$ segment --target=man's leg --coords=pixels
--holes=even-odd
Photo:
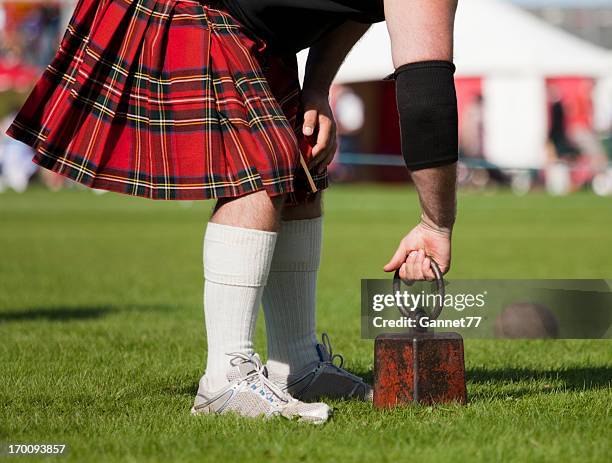
[[[333,364],[329,339],[325,336],[322,345],[317,342],[315,318],[316,306],[316,288],[322,240],[321,194],[315,201],[284,209],[268,281],[264,291],[263,301],[268,341],[268,372],[272,380],[299,400],[312,401],[323,397],[338,398],[343,397],[371,400],[372,389],[358,377]]]
[[[271,200],[266,192],[261,191],[241,198],[219,201],[207,228],[204,240],[204,268],[205,278],[204,301],[208,350],[206,372],[199,385],[207,391],[217,391],[228,384],[227,373],[230,368],[230,353],[253,354],[253,342],[254,330],[264,285],[267,279],[276,240],[281,199]]]
[[[294,206],[288,206],[284,208],[270,274],[264,292],[263,301],[266,324],[268,351],[268,369],[274,378],[286,380],[290,373],[295,373],[319,358],[315,347],[317,343],[315,318],[316,304],[316,283],[320,259],[322,237],[321,192],[314,201]]]
[[[322,423],[328,419],[332,411],[325,403],[304,403],[296,400],[267,378],[266,371],[259,357],[253,350],[254,329],[263,291],[268,275],[275,245],[282,198],[271,200],[264,191],[237,199],[220,201],[208,225],[204,241],[204,257],[205,289],[204,300],[208,350],[206,374],[201,378],[191,414],[233,412],[243,416],[278,416],[313,423]]]

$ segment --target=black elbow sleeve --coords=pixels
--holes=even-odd
[[[395,80],[397,105],[400,121],[402,153],[409,171],[441,166],[456,162],[458,158],[458,127],[457,102],[454,79],[455,66],[449,61],[425,61],[403,65],[398,68],[392,76]]]

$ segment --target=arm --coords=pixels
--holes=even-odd
[[[456,214],[456,163],[441,166],[411,171],[411,176],[418,193],[422,211],[420,223],[402,240],[396,252],[384,269],[387,273],[399,269],[402,278],[417,280],[435,278],[430,268],[430,256],[438,263],[445,274],[449,270],[451,258],[451,236]],[[391,39],[393,62],[396,68],[408,63],[432,60],[452,61],[453,51],[453,29],[457,0],[385,0],[385,12],[387,19],[387,25]]]
[[[334,119],[329,104],[329,90],[332,82],[339,68],[349,51],[368,29],[370,25],[347,21],[324,36],[314,45],[310,49],[306,65],[302,99],[304,107],[304,115],[303,134],[309,137],[316,135],[316,142],[312,150],[313,158],[308,167],[320,171],[326,167],[331,161],[336,150],[336,140]]]

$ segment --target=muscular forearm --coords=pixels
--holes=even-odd
[[[412,171],[411,175],[418,191],[422,210],[421,222],[410,231],[402,240],[397,250],[389,262],[385,265],[384,270],[388,272],[398,270],[401,278],[410,280],[435,279],[435,275],[431,268],[431,262],[435,260],[443,274],[449,270],[451,259],[451,236],[455,217],[456,203],[455,189],[456,183],[456,163],[442,166]]]
[[[363,35],[370,26],[352,21],[348,21],[329,32],[310,48],[305,71],[304,86],[304,91],[320,91],[327,92],[340,66],[348,53],[354,45]]]
[[[424,225],[443,231],[450,232],[454,223],[456,211],[456,169],[457,137],[456,98],[453,79],[454,68],[450,69],[442,63],[434,63],[428,66],[413,67],[396,78],[396,86],[403,139],[402,150],[420,197]],[[387,23],[392,43],[393,60],[396,68],[406,67],[407,63],[429,62],[436,60],[451,62],[453,55],[453,29],[457,0],[385,0]]]
[[[437,231],[450,234],[455,221],[456,211],[456,163],[438,167],[414,171],[410,174],[418,192],[422,211],[422,216],[421,220],[424,225]]]
[[[457,115],[453,73],[453,26],[457,0],[384,0],[385,12],[392,45],[393,61],[396,68],[396,90],[402,135],[402,152],[418,192],[422,210],[421,222],[403,238],[396,252],[384,269],[388,272],[398,270],[401,278],[413,280],[435,279],[430,263],[435,260],[444,274],[450,268],[451,256],[451,234],[455,219],[456,207]]]

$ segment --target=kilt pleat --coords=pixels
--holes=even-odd
[[[6,133],[36,148],[34,162],[87,186],[156,199],[203,199],[239,196],[264,189],[272,196],[308,190],[299,160],[300,148],[306,157],[310,154],[298,130],[299,88],[295,58],[277,56],[267,51],[264,43],[246,33],[241,25],[214,2],[190,0],[80,0],[54,59],[46,69]],[[313,178],[318,188],[327,186],[326,173]]]

